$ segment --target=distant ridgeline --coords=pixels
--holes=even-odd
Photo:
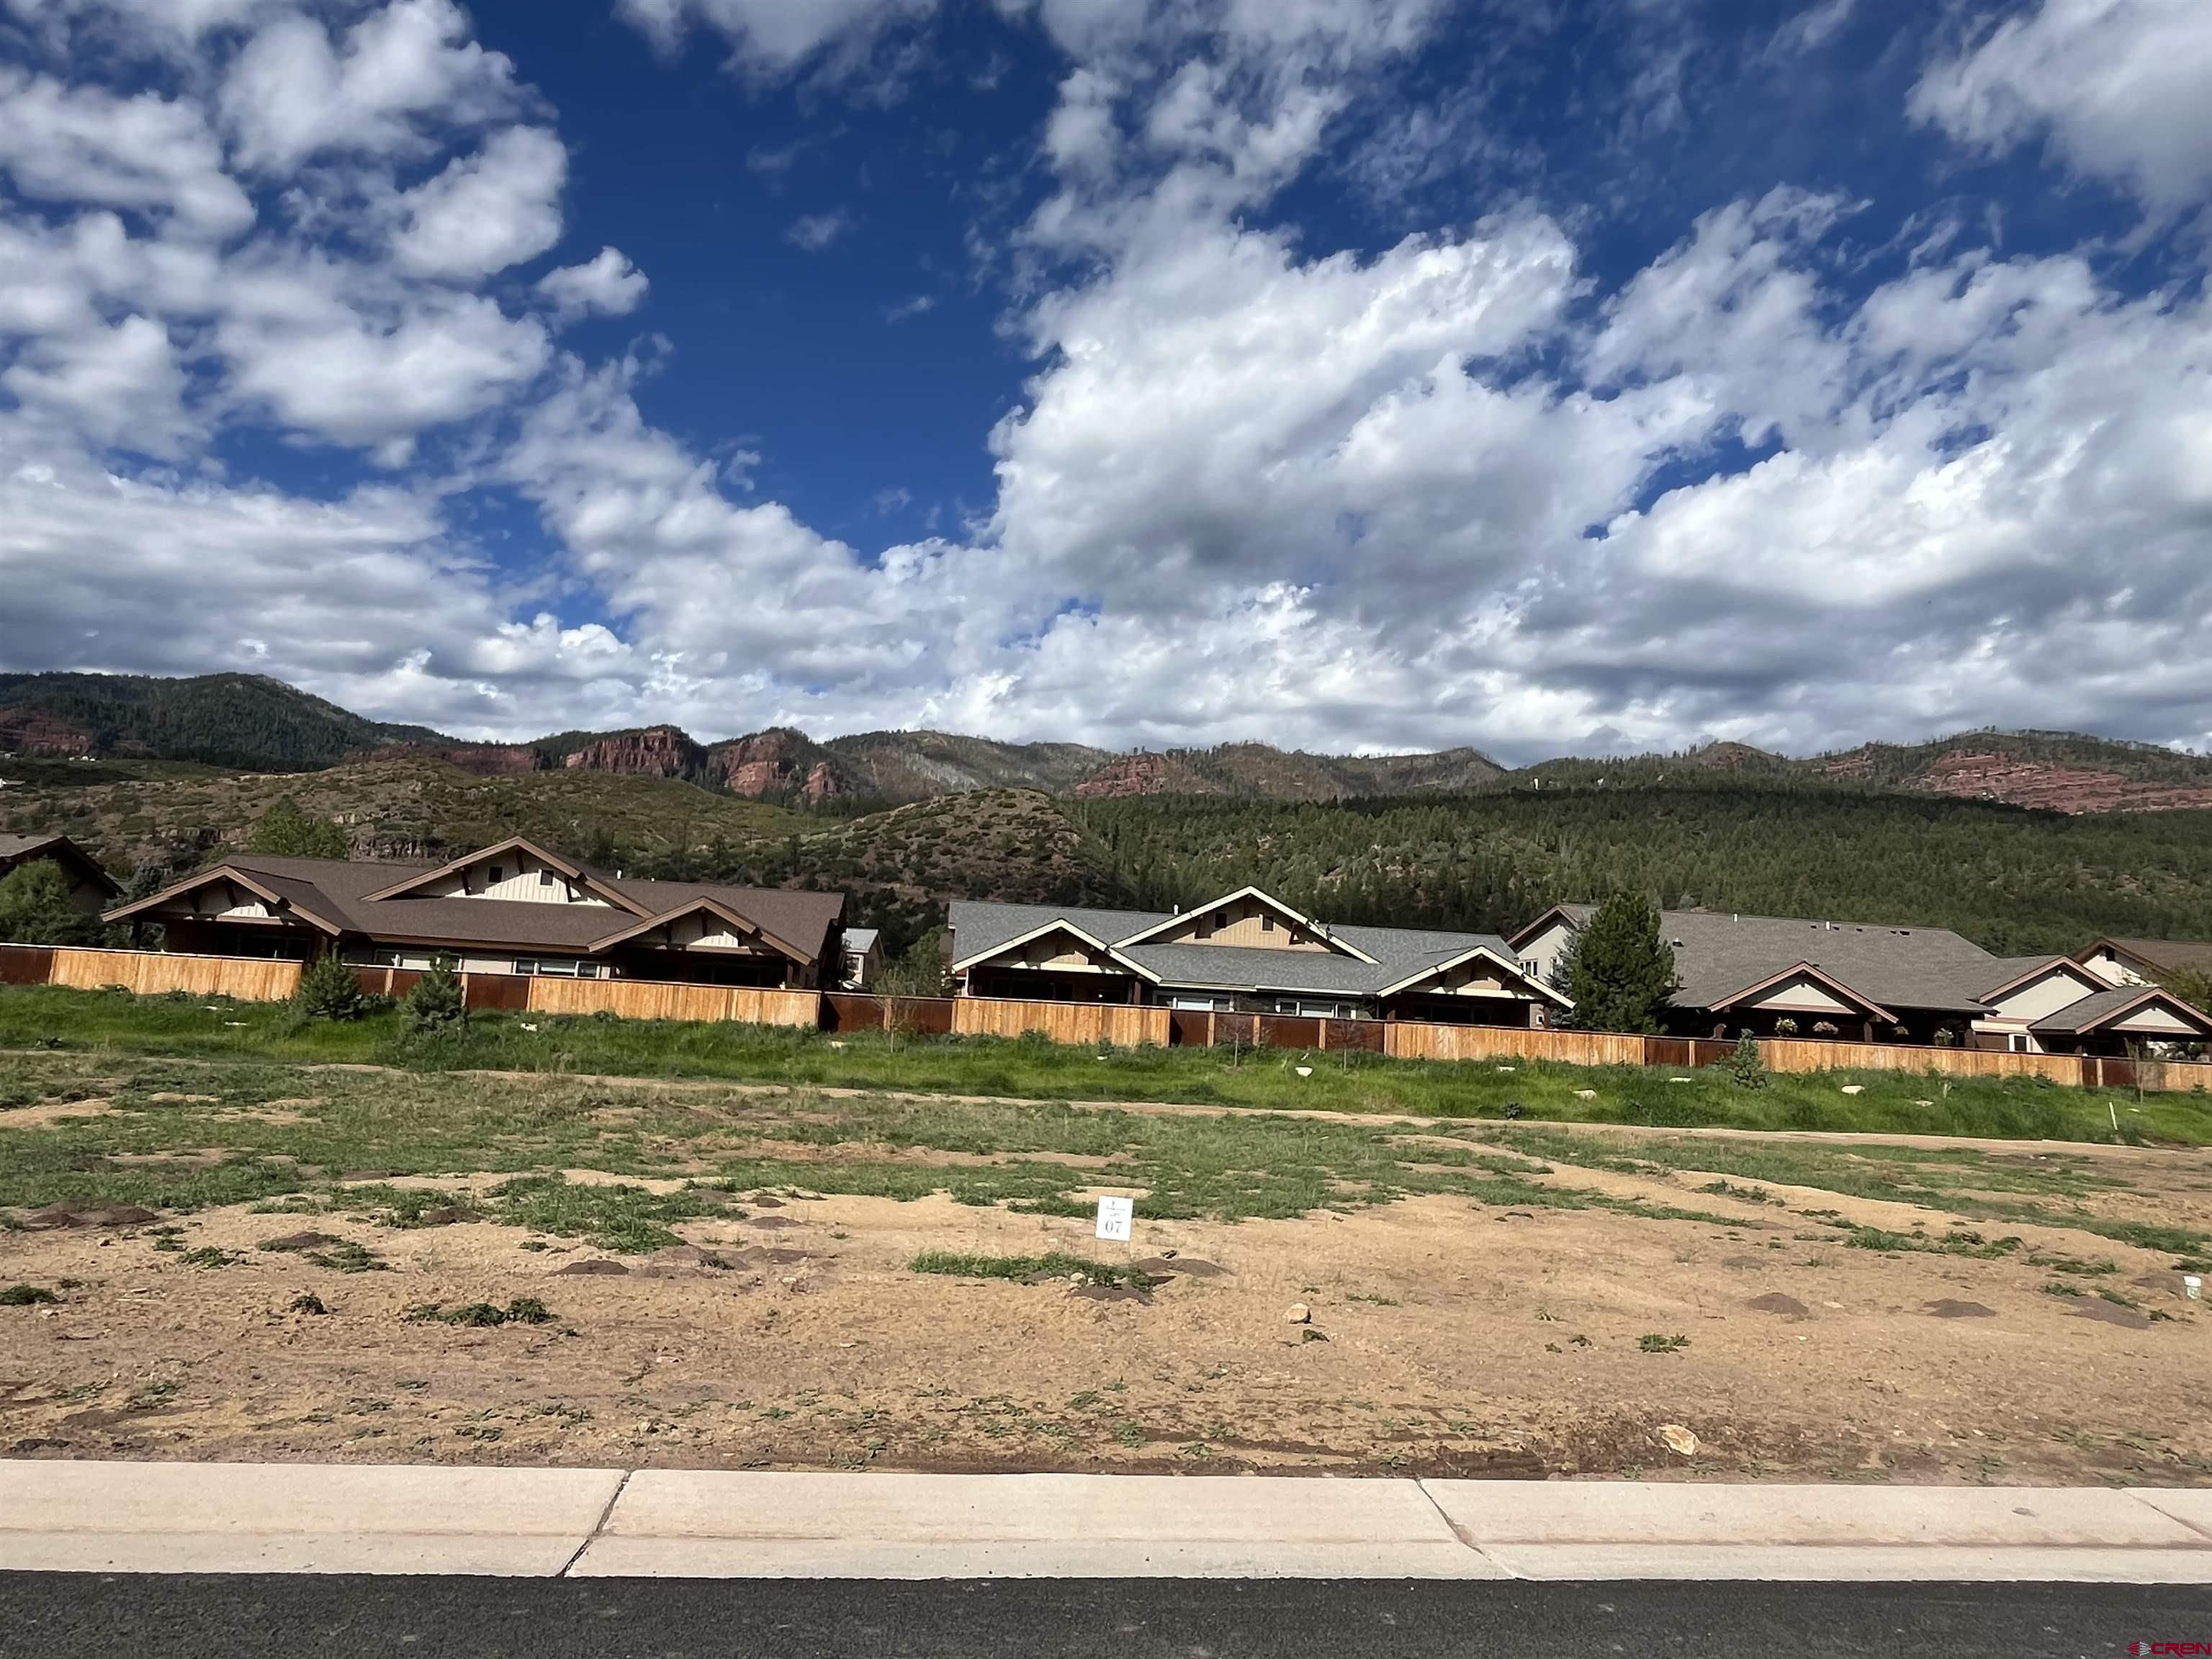
[[[1070,743],[1014,744],[934,732],[877,732],[817,741],[787,727],[703,744],[674,726],[561,732],[524,744],[471,743],[419,726],[374,722],[267,677],[226,674],[184,678],[54,673],[0,675],[0,756],[137,757],[269,772],[308,772],[372,757],[427,758],[487,778],[556,769],[678,780],[753,799],[851,814],[981,790],[1027,788],[1087,800],[1165,795],[1313,802],[1447,793],[1796,786],[1999,801],[2075,813],[2212,809],[2212,759],[2148,745],[2066,733],[1976,732],[1913,746],[1876,744],[1801,761],[1735,743],[1715,743],[1683,755],[1617,759],[1561,758],[1510,771],[1474,749],[1379,757],[1316,755],[1252,744],[1128,755]]]

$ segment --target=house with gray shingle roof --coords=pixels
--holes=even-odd
[[[1564,994],[1530,975],[1510,946],[1494,934],[1329,925],[1305,916],[1257,888],[1249,887],[1187,910],[1160,913],[962,901],[951,905],[951,969],[960,994],[1022,1000],[1139,1004],[1185,1009],[1343,1018],[1388,1018],[1528,1027],[1548,1024],[1572,1006]]]
[[[121,893],[122,888],[94,858],[64,835],[0,835],[0,878],[25,865],[40,861],[51,861],[60,872],[78,909],[96,914]]]
[[[436,866],[240,854],[109,915],[143,933],[159,924],[163,948],[178,952],[308,960],[332,951],[357,964],[419,969],[444,956],[471,973],[808,988],[835,983],[842,966],[843,895],[628,878],[552,853],[517,836]]]
[[[1679,910],[1661,913],[1662,937],[1674,951],[1680,983],[1665,1024],[1677,1035],[1820,1036],[1854,1041],[1954,1043],[2015,1052],[2124,1053],[2130,1042],[2193,1042],[2212,1040],[2212,1018],[2162,991],[2118,1001],[2106,999],[2107,983],[2080,963],[2063,956],[1999,957],[1952,931],[1940,928]],[[1556,906],[1511,937],[1511,945],[1538,976],[1556,980],[1574,938],[1595,906]]]

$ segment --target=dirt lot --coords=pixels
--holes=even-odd
[[[399,1228],[357,1208],[258,1214],[236,1203],[170,1218],[0,1232],[0,1282],[53,1288],[55,1304],[0,1307],[0,1455],[755,1467],[1386,1472],[1991,1482],[2212,1482],[2203,1305],[2185,1299],[2173,1255],[2060,1224],[1994,1224],[1966,1197],[2001,1202],[2034,1159],[2002,1161],[1950,1209],[1853,1195],[1820,1184],[1746,1186],[1719,1169],[1599,1167],[1643,1142],[1591,1139],[1593,1168],[1559,1165],[1526,1183],[1698,1210],[1706,1220],[1428,1194],[1282,1218],[1144,1220],[1133,1248],[1093,1244],[1087,1222],[951,1200],[740,1190],[728,1212],[675,1223],[683,1244],[620,1257],[555,1233],[465,1217],[507,1174],[413,1181],[451,1194],[463,1219]],[[2081,1218],[2124,1212],[2195,1228],[2212,1221],[2203,1153],[2074,1151],[2072,1165],[2106,1181],[2072,1206]],[[1150,1293],[913,1272],[920,1251],[1030,1256],[1053,1249],[1155,1267]],[[508,1306],[540,1300],[550,1319],[481,1328],[405,1316],[425,1304]],[[366,1247],[384,1269],[343,1272],[329,1243],[272,1252],[263,1243],[304,1230]]]

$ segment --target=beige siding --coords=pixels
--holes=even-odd
[[[1560,920],[1540,933],[1525,946],[1516,949],[1516,953],[1528,966],[1528,970],[1533,978],[1548,984],[1566,948],[1572,932],[1571,925]]]
[[[2107,1029],[2129,1035],[2164,1037],[2176,1036],[2192,1037],[2197,1034],[2192,1024],[2154,1005],[2138,1011],[2124,1019],[2112,1024]]]
[[[973,964],[971,968],[993,968],[1048,969],[1057,972],[1088,972],[1117,974],[1127,972],[1103,951],[1094,949],[1065,929],[1055,929]]]
[[[527,854],[513,850],[471,864],[419,890],[425,896],[481,898],[497,901],[542,903],[581,903],[610,909],[614,908]],[[496,883],[490,878],[494,868],[501,872]]]
[[[1791,979],[1751,1006],[1760,1010],[1783,1013],[1803,1013],[1823,1016],[1838,1015],[1855,1020],[1863,1020],[1866,1015],[1808,976],[1800,976]]]
[[[1234,948],[1249,948],[1325,952],[1336,949],[1310,930],[1293,924],[1273,906],[1249,896],[1231,902],[1199,908],[1179,919],[1172,928],[1146,939],[1146,944],[1200,944]],[[1202,931],[1209,926],[1213,930],[1208,937]]]
[[[1997,1016],[2004,1020],[2033,1023],[2106,988],[2087,971],[2057,969],[2019,988],[1992,1006]]]

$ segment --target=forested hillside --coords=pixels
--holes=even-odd
[[[0,750],[58,755],[94,754],[195,761],[252,769],[298,770],[335,765],[348,757],[394,744],[446,741],[425,728],[376,723],[266,677],[226,673],[185,679],[70,673],[0,674]]]
[[[1250,880],[1332,921],[1407,921],[1507,933],[1556,901],[1595,899],[1618,889],[1645,892],[1672,906],[1952,927],[1999,953],[2075,949],[2101,933],[2212,939],[2212,811],[2068,817],[1981,802],[1700,779],[1689,775],[1639,787],[1525,788],[1441,798],[1359,800],[1320,806],[1170,798],[1070,803],[1068,810],[1103,847],[1124,884],[1149,906],[1194,902]]]

